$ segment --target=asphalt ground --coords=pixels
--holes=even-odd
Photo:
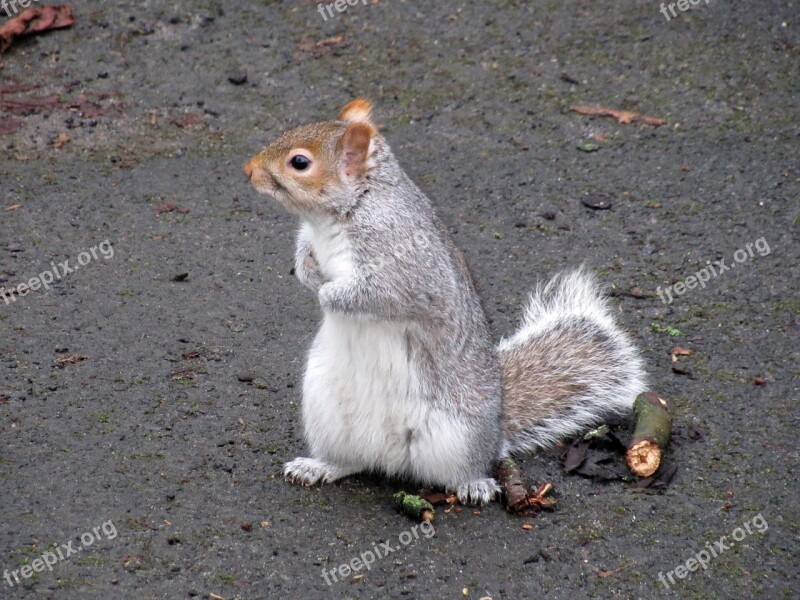
[[[369,2],[323,17],[314,1],[77,2],[74,27],[21,40],[3,55],[0,90],[0,139],[0,284],[7,290],[51,272],[53,284],[0,303],[0,582],[2,598],[240,598],[794,598],[798,597],[798,332],[800,264],[798,4],[789,1],[703,2],[667,20],[656,2]],[[391,494],[414,484],[363,476],[308,490],[282,481],[281,464],[305,452],[298,412],[304,356],[320,317],[315,298],[291,276],[295,221],[252,190],[242,173],[243,162],[287,127],[334,117],[342,104],[360,94],[374,99],[377,121],[408,173],[432,199],[472,267],[496,339],[514,330],[529,289],[561,269],[587,262],[612,293],[611,302],[645,357],[653,388],[672,403],[675,429],[667,460],[679,469],[667,488],[641,491],[626,483],[564,473],[557,448],[522,460],[527,480],[555,484],[557,509],[527,520],[507,514],[497,502],[481,509],[438,509],[432,536],[393,509]],[[574,104],[601,105],[667,120],[661,127],[571,112]],[[339,569],[367,552],[382,553],[367,569]],[[724,261],[701,287],[687,278]],[[677,345],[694,353],[671,358]]]

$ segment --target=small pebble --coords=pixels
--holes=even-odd
[[[604,194],[589,194],[581,200],[582,204],[587,207],[596,210],[606,210],[611,208],[613,204],[609,196]]]

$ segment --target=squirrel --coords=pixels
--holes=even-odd
[[[465,504],[485,504],[501,491],[490,471],[495,460],[545,447],[578,433],[612,415],[629,412],[637,395],[646,389],[643,362],[632,343],[616,323],[593,276],[582,267],[559,275],[533,291],[518,331],[494,347],[483,309],[465,259],[434,211],[431,202],[402,169],[372,118],[372,104],[360,97],[344,106],[336,120],[306,125],[287,131],[246,163],[244,171],[257,192],[269,195],[284,209],[300,217],[294,272],[299,281],[316,294],[324,317],[308,354],[302,390],[302,418],[310,455],[285,463],[284,475],[291,482],[307,485],[332,482],[358,472],[373,471],[447,489]]]

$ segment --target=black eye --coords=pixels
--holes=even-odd
[[[305,156],[298,154],[291,158],[289,162],[292,168],[298,171],[303,171],[307,169],[311,164],[311,160]]]

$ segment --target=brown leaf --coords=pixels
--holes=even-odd
[[[634,122],[640,122],[654,126],[660,126],[666,124],[666,120],[639,114],[634,112],[608,108],[600,106],[590,105],[572,105],[569,110],[582,114],[594,116],[603,116],[615,118],[619,124],[626,124]]]
[[[580,440],[576,442],[569,448],[563,461],[564,468],[568,473],[580,466],[585,461],[586,454],[591,442],[588,440]]]
[[[55,29],[70,27],[74,22],[72,7],[68,5],[57,5],[55,6],[46,6],[27,9],[17,16],[0,25],[0,54],[8,49],[16,38],[20,36],[33,34]]]
[[[9,98],[4,95],[0,98],[0,107],[13,115],[20,116],[43,113],[50,114],[54,108],[59,108],[62,104],[61,99],[56,95],[47,96],[39,98]]]
[[[22,207],[22,205],[20,204],[15,204],[6,208],[5,211],[13,211],[18,209]]]

